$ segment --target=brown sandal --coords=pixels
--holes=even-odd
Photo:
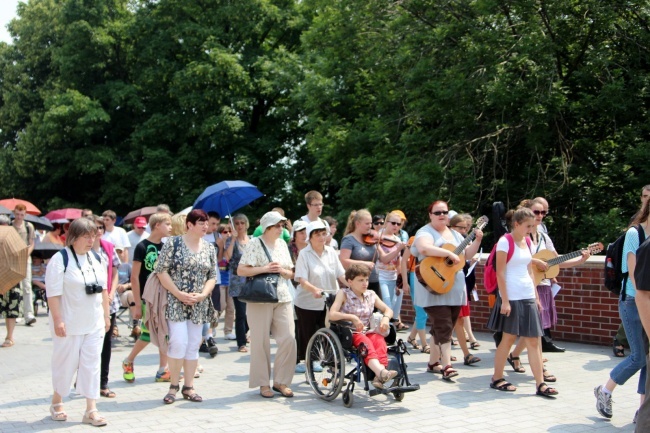
[[[459,374],[451,365],[447,365],[442,371],[442,377],[444,380],[451,381],[452,378],[458,376]]]
[[[184,399],[189,400],[193,402],[202,402],[203,400],[201,396],[194,392],[186,393],[186,391],[194,391],[194,388],[191,386],[183,386],[181,392]]]
[[[171,404],[175,402],[176,400],[176,393],[179,391],[180,387],[179,385],[170,385],[169,388],[168,394],[163,398],[163,402],[166,404]]]

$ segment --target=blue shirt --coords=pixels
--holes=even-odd
[[[627,230],[624,243],[623,250],[622,264],[621,269],[623,273],[629,272],[628,263],[628,253],[633,253],[636,257],[636,252],[639,247],[639,234],[636,227],[632,227]],[[629,277],[628,277],[625,288],[626,296],[634,298],[636,293],[636,290],[633,285]]]

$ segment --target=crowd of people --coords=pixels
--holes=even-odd
[[[64,248],[45,264],[35,259],[30,276],[0,298],[0,309],[6,319],[7,335],[2,347],[12,347],[16,319],[23,316],[26,326],[35,322],[31,289],[46,292],[53,342],[51,419],[66,421],[63,401],[74,379],[77,392],[88,400],[83,422],[100,427],[108,422],[96,409],[98,397],[116,398],[108,383],[111,348],[119,307],[129,309],[134,347],[121,364],[124,381],[136,382],[136,357],[152,341],[159,349],[159,367],[154,380],[170,384],[162,402],[172,405],[178,396],[195,403],[203,400],[194,388],[194,379],[201,375],[200,351],[216,357],[218,327],[226,340],[236,340],[237,350],[250,359],[249,388],[258,388],[261,398],[292,397],[291,385],[295,374],[305,373],[306,348],[311,337],[330,320],[349,320],[354,328],[353,344],[367,346],[366,364],[375,374],[372,386],[381,388],[398,373],[389,369],[383,335],[391,322],[397,331],[409,332],[407,343],[429,356],[427,371],[449,381],[461,373],[454,367],[453,344],[462,348],[464,366],[482,361],[470,351],[481,347],[472,332],[470,306],[475,284],[473,266],[484,236],[470,215],[453,212],[445,201],[434,201],[427,209],[429,221],[412,236],[405,232],[406,216],[400,209],[373,216],[366,208],[351,212],[339,244],[335,238],[338,223],[333,217],[322,217],[323,196],[315,190],[305,194],[306,214],[292,223],[278,207],[263,214],[251,232],[249,217],[239,212],[223,223],[219,214],[198,209],[174,215],[162,204],[153,216],[135,218],[131,232],[116,226],[116,214],[108,209],[99,216],[86,209],[82,217],[47,234],[47,240]],[[548,263],[532,256],[543,249],[559,256],[543,222],[550,204],[541,197],[523,201],[506,215],[510,232],[499,239],[495,255],[498,295],[487,326],[494,331],[497,347],[490,387],[497,391],[516,392],[503,373],[507,362],[516,373],[526,373],[519,356],[526,349],[538,396],[555,397],[559,391],[548,384],[558,379],[547,370],[543,351],[564,351],[552,341],[550,331],[558,320],[549,279],[536,284],[532,269],[545,270]],[[621,315],[632,353],[614,370],[605,384],[595,389],[600,414],[611,418],[611,392],[640,369],[639,393],[643,402],[646,369],[641,321],[635,305],[635,281],[628,278],[621,303]],[[242,299],[248,282],[261,274],[274,276],[277,299],[272,302],[247,302]],[[626,237],[626,269],[633,271],[640,226],[648,234],[648,200],[644,201]],[[455,269],[442,291],[417,266],[426,259],[440,260]],[[24,208],[17,206],[13,225],[32,250],[39,235],[24,219]],[[403,297],[410,296],[415,313],[413,326],[400,321]],[[590,256],[587,250],[560,266],[564,268],[581,264]],[[367,333],[374,311],[382,313],[378,331]],[[273,366],[271,361],[271,338],[277,347]],[[329,307],[324,298],[330,293],[334,300]]]

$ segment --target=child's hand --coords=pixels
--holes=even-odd
[[[361,321],[358,317],[355,316],[352,321],[352,323],[357,332],[359,332],[363,331],[364,327],[363,323]]]

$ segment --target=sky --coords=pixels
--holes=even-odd
[[[11,41],[10,36],[7,31],[6,26],[16,15],[16,10],[19,0],[0,0],[0,41],[2,41],[10,43]]]

